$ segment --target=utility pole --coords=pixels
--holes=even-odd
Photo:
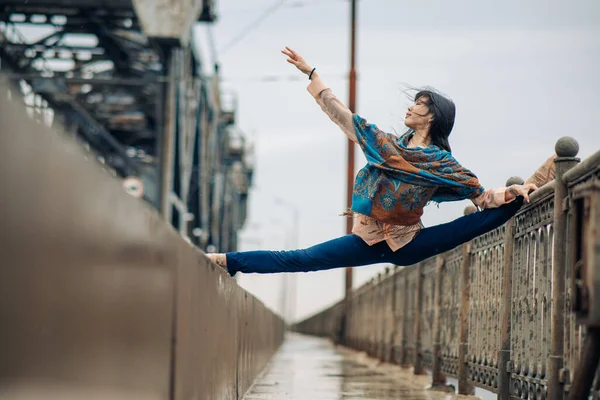
[[[356,52],[355,48],[356,24],[356,0],[350,0],[351,4],[351,40],[349,84],[349,108],[352,113],[356,113],[356,75],[355,64]],[[352,198],[354,178],[355,148],[355,143],[348,138],[347,145],[348,150],[347,155],[347,208],[350,209],[352,202]],[[347,266],[345,277],[345,294],[347,298],[352,290],[353,280],[353,270],[351,266]],[[346,221],[346,233],[349,234],[352,232],[353,218],[348,217]]]

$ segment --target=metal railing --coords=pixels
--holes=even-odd
[[[473,394],[475,386],[492,391],[503,399],[561,399],[567,395],[579,357],[584,328],[577,324],[571,310],[572,303],[570,262],[573,237],[571,227],[573,190],[591,180],[600,181],[600,151],[577,166],[578,144],[571,138],[563,138],[556,144],[556,179],[531,194],[531,203],[525,206],[506,224],[454,249],[411,266],[396,266],[353,292],[349,298],[294,326],[301,333],[325,336],[386,361],[413,368],[415,374],[432,373],[432,386],[446,386],[447,377],[458,378],[458,393]],[[600,398],[598,378],[594,390],[595,399]]]

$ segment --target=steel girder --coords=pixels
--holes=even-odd
[[[251,184],[252,168],[244,159],[244,149],[232,157],[228,138],[234,130],[234,111],[222,112],[215,78],[199,77],[197,69],[198,62],[190,48],[169,40],[149,38],[142,32],[134,10],[125,6],[125,2],[102,2],[103,6],[94,8],[91,2],[86,2],[87,7],[78,8],[76,2],[29,0],[25,5],[21,2],[3,1],[0,7],[0,77],[27,86],[37,103],[47,105],[54,113],[53,123],[58,123],[93,151],[105,167],[124,180],[124,186],[133,194],[152,204],[182,235],[203,248],[213,244],[218,251],[236,249],[237,232],[244,223],[248,188]],[[42,25],[46,31],[41,37],[27,38],[19,30]]]

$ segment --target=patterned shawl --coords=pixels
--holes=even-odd
[[[472,199],[480,195],[485,191],[473,173],[459,164],[450,153],[434,145],[423,148],[408,148],[408,144],[413,134],[409,134],[399,137],[382,131],[354,113],[353,122],[358,141],[367,159],[367,165],[360,170],[355,180],[352,201],[352,211],[372,217],[382,222],[398,225],[412,225],[420,222],[424,207],[429,201],[438,202]]]

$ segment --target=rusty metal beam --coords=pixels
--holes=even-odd
[[[351,0],[350,9],[351,16],[350,39],[350,61],[349,84],[349,108],[353,113],[356,112],[356,72],[355,68],[356,52],[356,23],[357,7],[356,0]],[[347,141],[347,155],[346,166],[347,172],[346,181],[346,205],[349,210],[352,205],[352,197],[354,181],[355,161],[355,143],[349,139]],[[347,266],[345,273],[345,296],[349,296],[353,286],[353,271],[352,266]],[[346,223],[346,234],[352,234],[353,218],[347,216]]]
[[[161,100],[164,110],[162,114],[159,137],[160,149],[160,182],[159,209],[161,214],[165,220],[171,221],[172,211],[170,196],[173,187],[174,173],[174,159],[177,110],[176,102],[177,89],[179,76],[178,71],[178,66],[181,61],[180,58],[181,50],[176,48],[165,49],[166,58],[165,63],[168,67],[167,73],[169,77],[169,81],[164,84],[163,95],[165,96]]]
[[[40,10],[57,9],[70,9],[91,8],[120,9],[125,10],[132,9],[132,0],[29,0],[25,2],[21,0],[3,0],[3,5],[11,5],[17,8],[17,10],[25,8],[39,8]]]
[[[105,78],[97,77],[93,78],[73,77],[67,77],[63,74],[55,73],[50,77],[43,76],[38,73],[27,72],[19,73],[6,73],[0,70],[0,78],[12,80],[33,80],[41,82],[51,82],[57,85],[63,84],[69,84],[78,85],[89,84],[93,86],[99,85],[106,86],[129,86],[140,87],[161,82],[165,80],[159,77],[147,78],[127,78],[115,77]]]
[[[125,174],[139,173],[140,168],[137,162],[129,157],[123,145],[116,140],[100,123],[96,121],[90,113],[73,98],[68,99],[66,97],[63,102],[68,103],[71,109],[77,113],[78,117],[83,119],[84,124],[88,126],[83,128],[83,130],[91,140],[94,140],[94,136],[97,135],[101,137],[103,141],[107,143],[112,149],[122,160],[126,168]]]

